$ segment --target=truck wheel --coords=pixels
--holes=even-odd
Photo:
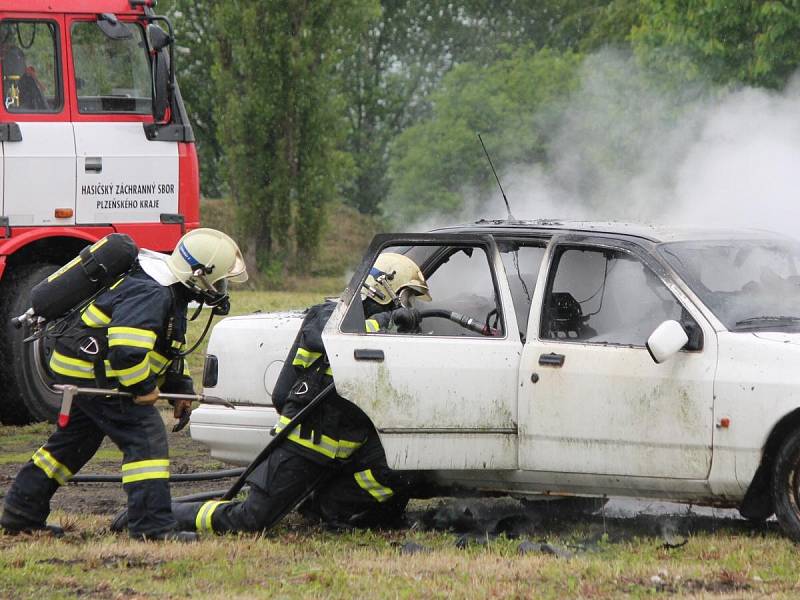
[[[3,359],[0,374],[0,418],[4,424],[23,424],[35,421],[55,422],[60,404],[60,395],[53,392],[50,387],[55,381],[46,367],[51,349],[40,340],[29,343],[22,343],[29,333],[26,327],[18,329],[11,324],[10,319],[23,313],[30,307],[30,289],[58,269],[58,265],[40,263],[27,266],[8,273],[8,280],[3,282],[3,300],[0,312],[0,355]]]
[[[800,542],[800,430],[795,430],[783,443],[775,459],[772,476],[772,486],[775,514],[786,535],[796,542]]]

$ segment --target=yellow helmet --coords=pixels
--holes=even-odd
[[[224,285],[213,285],[223,279],[240,283],[246,281],[248,277],[242,253],[234,240],[221,231],[207,228],[201,228],[190,231],[181,238],[172,254],[166,261],[169,269],[178,281],[190,288],[203,292],[220,293]]]
[[[416,263],[405,255],[387,252],[378,256],[362,288],[362,300],[368,297],[382,305],[388,304],[404,293],[409,293],[421,300],[428,301],[432,299],[424,276]]]

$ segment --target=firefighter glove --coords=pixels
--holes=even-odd
[[[412,333],[418,331],[421,318],[419,311],[415,308],[402,307],[392,311],[392,321],[397,327],[398,333]]]

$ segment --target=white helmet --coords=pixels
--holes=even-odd
[[[242,253],[233,239],[221,231],[208,228],[201,228],[190,231],[181,238],[172,254],[166,261],[169,269],[178,281],[191,289],[206,293],[216,294],[225,292],[225,283],[213,285],[223,279],[238,283],[245,282],[248,278]]]
[[[387,252],[378,256],[363,285],[362,293],[362,300],[368,297],[382,305],[389,304],[396,297],[400,297],[409,293],[421,300],[428,301],[432,299],[424,276],[416,263],[405,255]]]

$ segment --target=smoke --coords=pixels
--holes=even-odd
[[[549,165],[514,165],[500,171],[516,219],[554,218],[611,221],[631,221],[651,224],[708,227],[748,227],[769,229],[796,236],[800,219],[800,78],[794,79],[782,93],[750,88],[722,91],[700,84],[669,93],[639,70],[632,57],[608,50],[587,58],[583,65],[578,87],[549,131]],[[464,208],[457,218],[435,218],[420,226],[507,216],[499,192],[491,191],[486,198],[467,191]]]

